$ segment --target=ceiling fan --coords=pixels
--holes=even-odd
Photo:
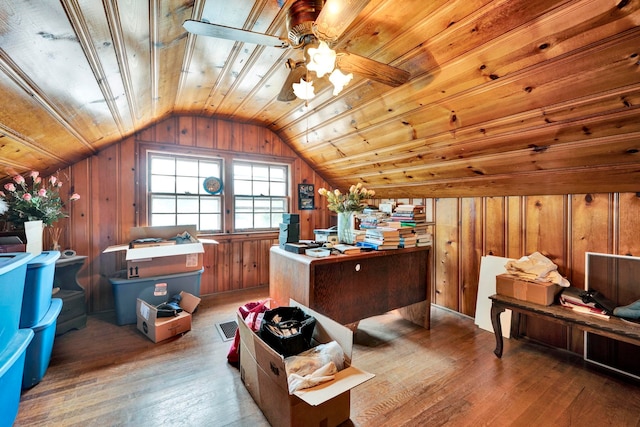
[[[291,101],[296,99],[294,84],[308,84],[308,70],[314,70],[319,78],[325,73],[317,70],[313,66],[309,52],[324,49],[323,42],[326,46],[333,45],[371,0],[294,0],[287,10],[287,25],[288,37],[284,38],[195,20],[187,20],[182,24],[186,30],[193,34],[281,48],[305,49],[305,61],[287,60],[286,65],[290,72],[277,98],[281,101]],[[346,73],[354,73],[378,82],[394,87],[400,86],[408,81],[410,75],[407,71],[355,54],[344,51],[333,52],[335,60],[335,68]],[[345,82],[336,84],[331,76],[330,78],[336,89],[341,89]],[[284,0],[277,0],[281,7]],[[300,92],[296,91],[301,98]]]

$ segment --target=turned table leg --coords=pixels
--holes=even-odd
[[[502,334],[500,318],[500,314],[505,311],[505,308],[499,305],[496,305],[494,301],[491,307],[491,320],[496,340],[496,347],[493,353],[499,358],[501,358],[503,350],[503,338]]]

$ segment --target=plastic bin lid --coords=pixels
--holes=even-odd
[[[30,328],[36,333],[52,325],[56,320],[62,309],[63,305],[63,300],[59,298],[52,298],[50,306],[48,310],[40,321],[36,325]]]
[[[53,263],[59,259],[61,255],[59,251],[43,251],[28,262],[28,268],[40,268]]]
[[[13,253],[0,253],[0,276],[4,275],[14,269],[18,268],[33,258],[35,256],[31,253],[25,252],[17,252]]]
[[[19,329],[14,335],[5,348],[0,353],[0,378],[3,378],[8,371],[23,354],[35,335],[31,329]]]

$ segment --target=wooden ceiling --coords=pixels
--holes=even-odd
[[[305,105],[305,101],[278,102],[277,96],[287,75],[286,59],[302,59],[302,50],[274,48],[188,34],[181,25],[189,18],[286,38],[286,12],[294,0],[287,0],[281,9],[276,0],[102,0],[1,0],[0,5],[0,178],[33,169],[45,174],[89,156],[170,115],[192,114],[260,124],[273,130],[327,180],[341,189],[361,180],[383,197],[440,197],[640,191],[640,0],[371,0],[340,38],[336,47],[409,71],[410,82],[394,88],[357,75],[339,96],[333,96],[329,82],[316,81],[321,93]]]

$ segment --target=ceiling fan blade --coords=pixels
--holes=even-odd
[[[394,87],[400,86],[408,81],[410,77],[410,73],[406,71],[365,57],[347,52],[340,52],[337,57],[336,66],[343,72],[347,73],[351,72],[378,82]]]
[[[284,83],[280,92],[277,99],[280,101],[286,102],[296,100],[297,98],[293,91],[293,83],[299,82],[301,78],[307,74],[307,70],[304,62],[300,62],[293,64],[290,61],[289,66],[291,69],[289,75]]]
[[[290,47],[287,39],[282,39],[275,36],[244,30],[193,20],[185,20],[183,26],[188,32],[193,34],[218,38],[248,43],[284,48]]]
[[[327,0],[322,9],[315,22],[315,31],[320,38],[326,41],[335,41],[351,24],[365,7],[366,7],[370,0]]]

